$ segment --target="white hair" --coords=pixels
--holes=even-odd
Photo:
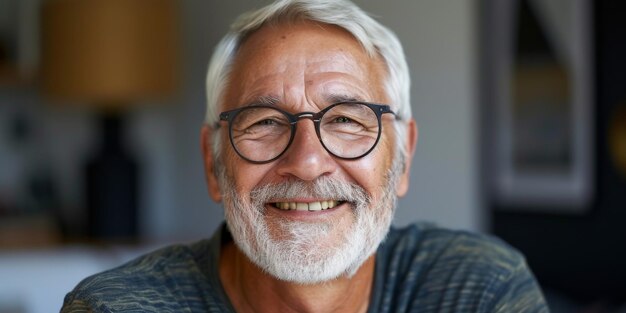
[[[376,21],[365,12],[348,0],[279,0],[260,9],[243,14],[232,24],[231,29],[218,44],[210,61],[206,79],[207,106],[205,123],[211,127],[217,123],[221,101],[228,79],[230,68],[240,45],[246,37],[266,24],[292,20],[307,20],[341,27],[350,33],[363,47],[370,57],[374,58],[380,56],[386,65],[387,75],[385,82],[385,90],[390,101],[390,105],[400,119],[405,120],[394,123],[396,134],[396,145],[401,154],[405,155],[404,141],[407,135],[406,120],[411,117],[410,94],[410,77],[408,67],[401,44],[396,35],[390,30]],[[220,141],[216,131],[213,140],[213,153],[218,155],[220,150]]]

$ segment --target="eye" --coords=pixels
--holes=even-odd
[[[256,125],[265,126],[269,126],[278,124],[277,123],[277,121],[270,119],[264,119],[266,120],[262,120],[256,123]]]
[[[243,129],[245,133],[250,134],[266,134],[266,135],[271,133],[275,134],[285,132],[288,130],[288,124],[281,120],[274,118],[267,117],[254,122],[248,126]]]
[[[353,120],[347,117],[343,116],[338,116],[340,117],[336,117],[334,120],[335,123],[349,123],[353,122]]]

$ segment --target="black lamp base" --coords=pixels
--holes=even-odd
[[[89,160],[86,167],[86,179],[88,218],[88,235],[94,240],[136,240],[138,235],[138,198],[137,194],[138,186],[138,171],[137,164],[123,148],[121,137],[122,125],[122,117],[118,114],[108,114],[100,117],[100,121],[102,129],[102,140],[99,153]]]

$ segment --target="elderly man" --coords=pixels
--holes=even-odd
[[[543,297],[522,256],[496,239],[419,224],[402,229],[390,229],[397,197],[407,193],[410,163],[417,140],[417,127],[410,114],[408,69],[400,44],[395,35],[348,1],[282,0],[239,18],[217,48],[207,72],[207,121],[200,134],[209,193],[213,199],[224,203],[226,222],[210,240],[162,249],[112,270],[88,278],[66,297],[63,311],[84,310],[103,311],[240,312],[547,312]]]

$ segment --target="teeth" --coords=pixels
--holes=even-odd
[[[308,208],[309,211],[320,211],[322,209],[321,204],[320,202],[311,202],[313,203],[309,203]]]
[[[312,202],[308,203],[300,202],[279,202],[275,203],[276,207],[283,210],[313,211],[317,211],[324,210],[333,208],[340,203],[339,201],[331,200],[323,200],[325,201]]]

